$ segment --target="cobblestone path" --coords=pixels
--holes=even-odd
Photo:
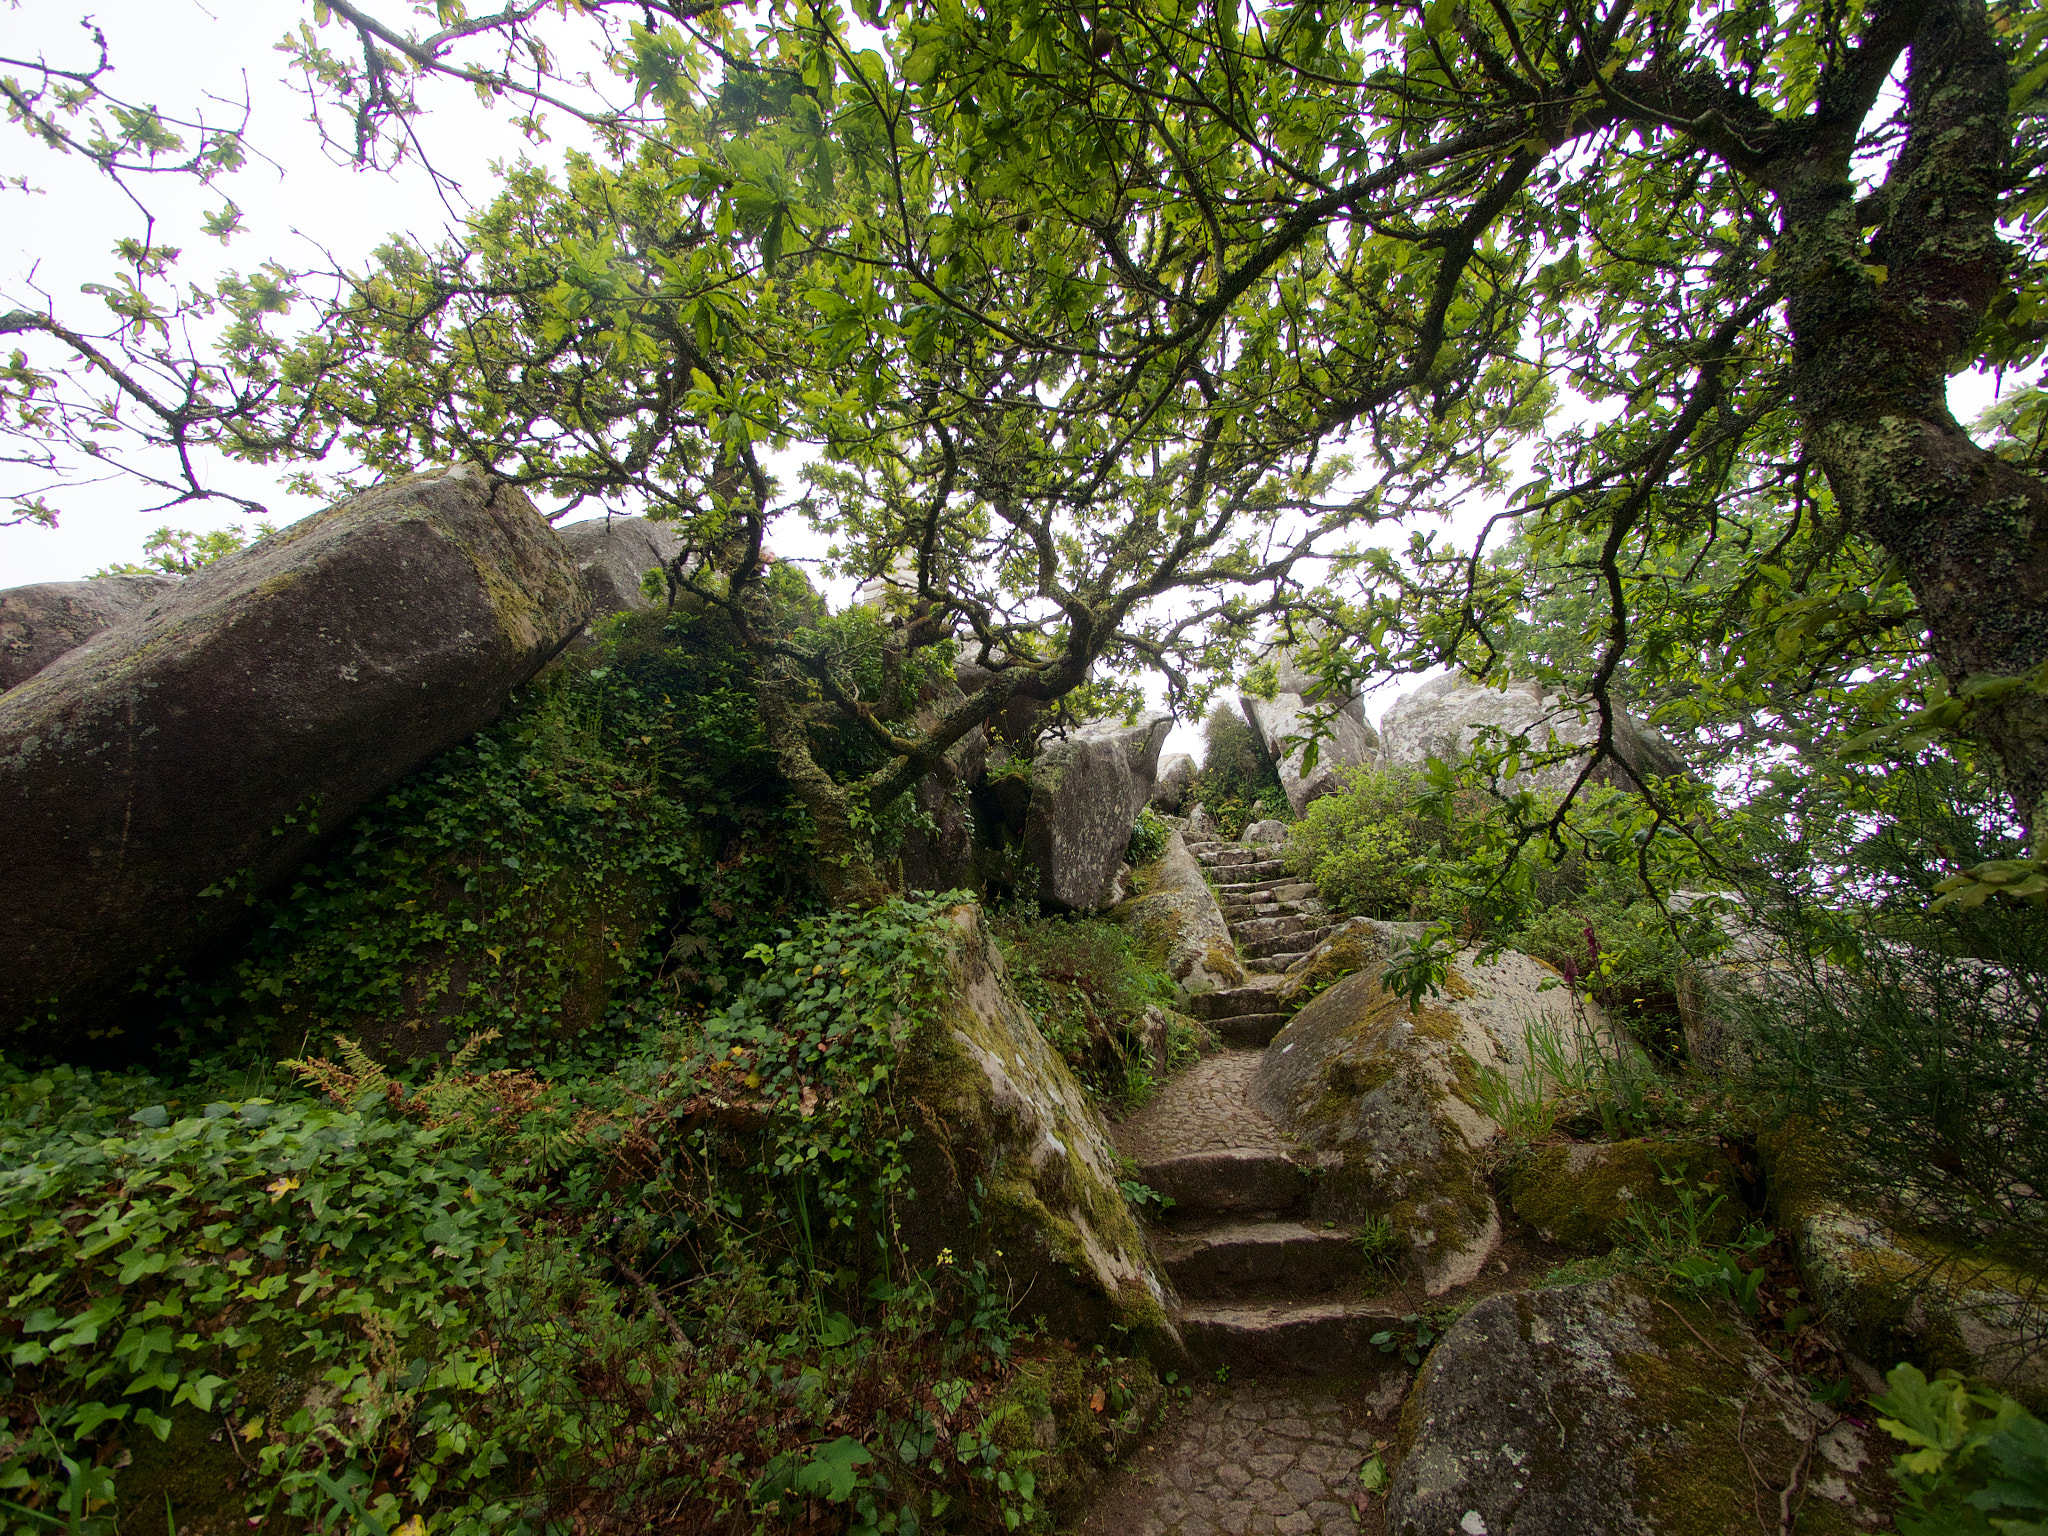
[[[1172,1416],[1105,1488],[1075,1530],[1085,1536],[1358,1536],[1377,1527],[1377,1499],[1361,1499],[1360,1470],[1390,1435],[1406,1377],[1396,1373],[1367,1384],[1287,1381],[1248,1382],[1202,1393]]]

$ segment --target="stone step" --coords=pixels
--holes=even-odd
[[[1267,959],[1286,953],[1296,958],[1310,950],[1333,930],[1336,925],[1324,925],[1311,929],[1301,927],[1298,922],[1294,932],[1281,933],[1267,939],[1239,940],[1239,951],[1249,959]]]
[[[1310,1189],[1311,1171],[1279,1151],[1261,1147],[1186,1153],[1142,1165],[1142,1182],[1174,1201],[1176,1217],[1216,1213],[1285,1212],[1307,1199]]]
[[[1209,868],[1237,870],[1247,865],[1265,861],[1265,851],[1236,844],[1203,845],[1199,854],[1191,849],[1198,861]],[[1241,876],[1240,879],[1255,879],[1263,876]]]
[[[1216,1021],[1238,1015],[1267,1013],[1273,1009],[1273,991],[1272,987],[1244,986],[1195,995],[1187,1000],[1187,1009],[1194,1017],[1206,1021]]]
[[[1246,850],[1252,857],[1226,865],[1220,864],[1211,867],[1228,871],[1232,877],[1230,884],[1254,884],[1281,878],[1288,873],[1285,861],[1275,858],[1259,858],[1250,850]]]
[[[1277,914],[1272,916],[1250,917],[1230,923],[1232,936],[1242,949],[1277,939],[1293,937],[1307,930],[1301,916],[1286,914]]]
[[[1181,1296],[1205,1300],[1315,1296],[1357,1277],[1365,1267],[1353,1234],[1336,1229],[1312,1227],[1294,1221],[1230,1218],[1153,1234],[1153,1247]]]
[[[1270,1044],[1293,1016],[1292,1012],[1276,1012],[1234,1015],[1213,1022],[1211,1026],[1226,1046],[1241,1049],[1262,1049]]]
[[[1198,1368],[1225,1366],[1242,1374],[1326,1374],[1334,1370],[1368,1368],[1383,1358],[1369,1340],[1378,1332],[1400,1330],[1399,1312],[1386,1305],[1330,1301],[1308,1302],[1219,1302],[1185,1304],[1175,1316],[1183,1339]]]
[[[1312,895],[1296,897],[1283,896],[1270,893],[1262,893],[1248,897],[1225,897],[1218,903],[1226,915],[1239,912],[1254,915],[1276,911],[1300,912],[1313,909],[1320,910],[1320,904]]]
[[[1227,901],[1233,898],[1254,896],[1264,893],[1289,896],[1310,896],[1314,894],[1313,884],[1293,876],[1283,875],[1255,881],[1220,883],[1214,887],[1220,899]]]
[[[1244,962],[1247,975],[1255,977],[1282,977],[1311,951],[1303,950],[1298,952],[1283,952],[1267,956],[1247,957]]]

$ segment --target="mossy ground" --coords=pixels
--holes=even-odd
[[[1696,1209],[1704,1210],[1720,1197],[1700,1232],[1706,1243],[1732,1242],[1747,1217],[1734,1164],[1710,1142],[1646,1138],[1598,1146],[1552,1146],[1534,1150],[1508,1171],[1504,1186],[1515,1214],[1557,1242],[1590,1253],[1607,1252],[1627,1237],[1627,1213],[1635,1203],[1670,1214],[1680,1210],[1680,1179],[1690,1185]]]

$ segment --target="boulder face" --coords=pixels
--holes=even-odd
[[[1537,684],[1517,682],[1502,688],[1480,684],[1460,671],[1432,680],[1395,701],[1382,718],[1380,727],[1382,759],[1391,768],[1419,768],[1432,758],[1455,762],[1467,753],[1481,727],[1496,726],[1511,735],[1526,734],[1535,749],[1542,750],[1553,732],[1560,747],[1587,747],[1597,734],[1597,721],[1590,704],[1543,692]],[[1627,768],[1604,762],[1593,781],[1631,790],[1638,787],[1637,776],[1665,777],[1683,774],[1686,766],[1673,749],[1652,727],[1624,712],[1616,721],[1616,744]],[[1510,785],[1561,795],[1576,780],[1582,761],[1576,755],[1511,778]]]
[[[681,550],[681,540],[671,526],[638,517],[593,519],[563,526],[556,531],[582,578],[591,601],[590,623],[594,624],[617,613],[640,611],[663,606],[663,601],[646,597],[641,584],[647,571],[667,565]]]
[[[916,1263],[929,1263],[945,1248],[961,1263],[978,1258],[1058,1334],[1077,1339],[1109,1339],[1112,1329],[1131,1329],[1147,1347],[1178,1353],[1178,1342],[1165,1311],[1167,1294],[1121,1191],[1114,1145],[1084,1091],[1019,1002],[977,906],[961,905],[948,912],[948,985],[938,1025],[909,1042],[899,1067],[899,1091],[921,1122],[909,1149],[916,1198],[899,1206],[903,1241]]]
[[[1315,718],[1324,709],[1305,700],[1300,694],[1281,691],[1271,701],[1244,695],[1240,705],[1268,761],[1272,764],[1295,814],[1299,816],[1310,802],[1338,788],[1345,770],[1365,766],[1378,759],[1379,737],[1360,714],[1346,707],[1327,722],[1328,735],[1321,741],[1315,766],[1306,769],[1307,745],[1287,745],[1287,737],[1306,737],[1317,727]]]
[[[1185,753],[1172,753],[1161,759],[1148,803],[1155,811],[1171,815],[1181,813],[1199,771],[1192,757]]]
[[[1545,1291],[1503,1293],[1486,1298],[1450,1328],[1426,1362],[1402,1416],[1406,1449],[1388,1491],[1384,1524],[1389,1536],[1713,1536],[1753,1525],[1759,1481],[1771,1488],[1770,1521],[1778,1522],[1777,1489],[1804,1486],[1801,1532],[1845,1533],[1878,1527],[1875,1483],[1885,1481],[1854,1423],[1817,1404],[1739,1321],[1685,1296],[1655,1296],[1634,1280],[1619,1278]]]
[[[73,1052],[118,1026],[131,978],[227,935],[247,909],[242,899],[289,875],[375,793],[496,717],[508,696],[583,627],[589,602],[573,561],[524,495],[477,469],[455,469],[384,485],[306,519],[184,580],[141,613],[101,633],[0,699],[0,802],[10,834],[0,841],[0,884],[10,893],[0,935],[12,962],[0,984],[0,1038],[23,1048]]]
[[[1561,992],[1543,986],[1555,974],[1528,956],[1508,952],[1485,964],[1471,950],[1457,956],[1442,992],[1414,1009],[1382,987],[1380,977],[1401,935],[1394,925],[1355,919],[1296,964],[1305,975],[1317,973],[1321,948],[1340,946],[1363,968],[1335,982],[1295,1014],[1265,1052],[1252,1087],[1253,1102],[1309,1151],[1339,1163],[1316,1187],[1311,1212],[1321,1219],[1348,1224],[1384,1216],[1408,1248],[1431,1295],[1474,1280],[1500,1243],[1499,1214],[1481,1176],[1480,1154],[1501,1127],[1479,1107],[1484,1072],[1519,1085],[1536,1072],[1527,1032],[1540,1029],[1567,1055],[1583,1053],[1607,1028],[1597,1009],[1576,1017]]]
[[[1141,951],[1163,967],[1187,996],[1243,985],[1245,978],[1224,914],[1198,863],[1188,851],[1181,831],[1174,831],[1160,857],[1135,873],[1139,894],[1116,907],[1114,917],[1133,932]]]
[[[167,575],[128,575],[39,584],[0,591],[0,693],[12,689],[90,638],[144,608],[178,585],[179,578]]]
[[[1090,723],[1062,740],[1045,744],[1033,764],[1023,843],[1038,872],[1038,898],[1053,910],[1093,911],[1111,901],[1133,824],[1149,798],[1156,775],[1160,748],[1171,727],[1171,716],[1151,712],[1129,727],[1115,722]]]

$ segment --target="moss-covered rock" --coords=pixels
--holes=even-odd
[[[1597,1012],[1577,1013],[1537,961],[1511,953],[1484,964],[1471,951],[1457,957],[1440,993],[1415,1010],[1384,989],[1379,979],[1397,932],[1391,925],[1360,920],[1351,930],[1373,956],[1360,972],[1337,982],[1296,1014],[1266,1052],[1252,1090],[1259,1106],[1295,1133],[1303,1148],[1339,1161],[1314,1195],[1315,1215],[1341,1223],[1386,1216],[1407,1245],[1432,1295],[1473,1280],[1499,1242],[1499,1215],[1480,1175],[1479,1155],[1500,1128],[1478,1105],[1481,1073],[1491,1070],[1512,1079],[1535,1071],[1528,1032],[1543,1030],[1567,1053],[1581,1049],[1607,1027]]]
[[[1031,1314],[1044,1316],[1057,1334],[1082,1341],[1110,1338],[1113,1330],[1129,1330],[1138,1343],[1177,1358],[1179,1349],[1147,1244],[1120,1191],[1116,1157],[1105,1128],[1080,1085],[1019,1003],[977,907],[962,905],[949,913],[948,984],[938,1020],[906,1044],[899,1084],[911,1103],[917,1135],[909,1150],[915,1199],[902,1207],[902,1237],[914,1258],[928,1259],[942,1249],[986,1261]]]
[[[1420,924],[1386,922],[1368,918],[1353,918],[1340,925],[1290,967],[1275,995],[1276,1006],[1297,1008],[1341,980],[1375,965],[1383,968],[1389,957],[1389,943],[1420,929]]]
[[[1731,1242],[1749,1214],[1742,1202],[1736,1170],[1726,1154],[1711,1142],[1644,1138],[1609,1144],[1579,1144],[1540,1148],[1510,1171],[1505,1187],[1514,1213],[1551,1240],[1590,1252],[1609,1252],[1626,1234],[1626,1218],[1631,1205],[1648,1206],[1664,1212],[1678,1212],[1685,1187],[1689,1185],[1697,1211],[1708,1212],[1700,1234],[1708,1242]]]
[[[1142,957],[1170,975],[1186,996],[1243,985],[1246,975],[1237,956],[1223,912],[1179,831],[1174,831],[1160,857],[1136,872],[1137,895],[1117,906],[1111,916],[1133,934]]]
[[[10,900],[0,926],[11,962],[0,982],[0,1023],[27,1052],[79,1052],[110,1028],[144,1030],[128,984],[141,968],[180,964],[243,928],[246,897],[289,879],[362,806],[415,767],[495,718],[511,694],[584,626],[590,603],[572,559],[523,493],[482,470],[463,468],[386,484],[305,519],[213,564],[0,697],[0,779],[10,810],[0,869]]]
[[[1791,1484],[1803,1465],[1806,1498],[1793,1504],[1795,1532],[1813,1536],[1873,1529],[1876,1462],[1855,1426],[1820,1407],[1733,1316],[1708,1308],[1693,1296],[1659,1295],[1625,1277],[1545,1291],[1504,1293],[1485,1299],[1451,1327],[1428,1359],[1403,1412],[1400,1460],[1385,1507],[1389,1536],[1445,1536],[1457,1532],[1550,1536],[1713,1536],[1754,1528],[1759,1483],[1772,1490],[1768,1529],[1780,1529],[1776,1490]]]
[[[1793,1124],[1760,1139],[1773,1213],[1789,1232],[1810,1294],[1846,1343],[1882,1371],[1907,1360],[1930,1372],[1944,1368],[1991,1380],[2037,1413],[2048,1410],[2048,1266],[2019,1264],[1933,1235],[1908,1230],[1845,1203],[1832,1181],[1825,1137]]]

